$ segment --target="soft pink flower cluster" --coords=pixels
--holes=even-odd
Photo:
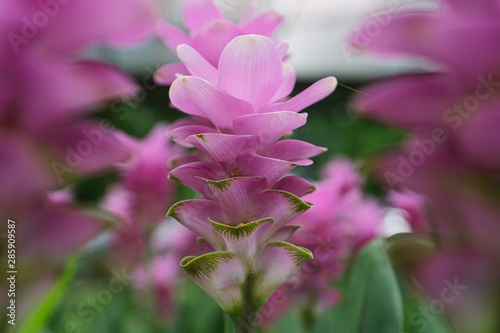
[[[156,308],[158,317],[164,320],[172,320],[176,311],[176,303],[179,299],[178,288],[182,282],[186,281],[186,276],[179,263],[185,256],[194,254],[200,252],[196,247],[196,240],[198,236],[181,225],[168,221],[159,225],[156,229],[149,242],[152,255],[152,259],[145,263],[140,264],[135,271],[134,278],[135,286],[146,294],[152,290],[155,296]]]
[[[389,25],[367,43],[363,33],[369,26],[361,27],[352,39],[352,45],[389,56],[406,55],[425,58],[437,64],[441,70],[430,73],[408,74],[378,82],[364,89],[365,94],[358,96],[356,103],[363,114],[409,130],[411,135],[402,150],[391,153],[380,161],[380,173],[389,184],[403,189],[408,194],[407,188],[426,197],[428,219],[416,210],[419,200],[395,196],[396,201],[409,208],[412,220],[421,226],[421,222],[428,220],[430,224],[423,228],[432,231],[444,252],[429,261],[419,274],[425,287],[437,297],[443,288],[443,281],[458,281],[469,288],[470,296],[447,307],[450,312],[461,313],[454,319],[468,321],[484,309],[478,303],[488,303],[492,293],[485,293],[480,285],[487,277],[479,277],[481,272],[489,271],[494,274],[490,280],[498,279],[498,263],[500,224],[500,210],[498,191],[500,180],[499,128],[500,124],[500,0],[465,1],[457,0],[441,1],[439,11],[412,11],[394,15]],[[485,269],[485,261],[497,269]]]
[[[117,133],[118,141],[130,152],[131,156],[128,160],[116,164],[120,178],[119,182],[108,192],[102,203],[102,207],[120,219],[120,225],[112,237],[110,254],[114,262],[122,264],[127,263],[133,266],[137,265],[140,261],[146,258],[146,249],[149,233],[161,222],[165,220],[165,213],[168,208],[175,200],[175,187],[172,181],[168,180],[168,173],[172,170],[171,161],[180,156],[183,152],[181,148],[172,144],[165,135],[167,125],[159,124],[154,127],[144,139],[138,140],[123,133]]]
[[[62,201],[59,195],[49,196],[47,191],[64,186],[74,177],[100,171],[110,167],[114,162],[128,158],[128,153],[112,135],[113,130],[107,122],[99,122],[83,118],[87,111],[113,98],[123,98],[134,93],[136,89],[132,79],[114,67],[101,62],[83,60],[83,52],[92,46],[103,44],[120,45],[138,41],[149,35],[153,28],[155,19],[150,7],[140,0],[111,1],[79,0],[65,1],[59,0],[49,1],[5,0],[0,3],[0,33],[3,37],[0,47],[0,172],[0,209],[2,217],[16,220],[20,250],[49,258],[55,258],[77,247],[96,233],[100,227],[95,217],[79,209],[67,194]]]
[[[256,34],[270,37],[277,31],[284,21],[284,17],[273,11],[269,11],[253,18],[255,7],[253,3],[242,20],[237,24],[226,19],[221,11],[213,1],[207,0],[188,0],[183,2],[183,15],[185,25],[189,32],[188,34],[167,22],[160,22],[157,26],[158,35],[174,53],[179,45],[186,44],[198,51],[212,66],[218,67],[220,54],[227,44],[233,39],[238,36],[250,34]],[[190,71],[183,62],[163,66],[156,73],[156,81],[160,84],[170,85],[175,79],[177,75],[189,75]],[[285,56],[289,46],[285,41],[281,42],[277,42],[282,55]],[[293,70],[290,66],[287,70]]]
[[[194,147],[199,153],[199,160],[179,166],[171,172],[170,177],[201,193],[201,199],[181,201],[173,206],[167,214],[200,236],[199,243],[207,254],[201,256],[184,258],[181,264],[193,280],[217,301],[223,310],[232,316],[240,332],[247,331],[241,326],[252,325],[252,316],[276,288],[291,277],[311,255],[310,251],[285,242],[297,228],[286,224],[308,209],[310,205],[299,198],[314,189],[313,185],[302,178],[285,175],[296,166],[312,164],[310,158],[325,150],[305,142],[286,138],[295,129],[305,124],[307,115],[298,112],[327,96],[335,89],[336,80],[332,77],[321,80],[293,98],[287,99],[295,83],[295,75],[283,61],[283,53],[279,46],[266,36],[255,34],[245,35],[244,31],[229,41],[216,58],[206,59],[196,43],[178,45],[177,52],[187,71],[184,76],[180,73],[169,89],[172,105],[193,117],[173,126],[168,135],[176,142],[185,147]],[[185,18],[212,26],[212,20],[205,17],[210,11],[201,8],[216,8],[210,1],[189,1],[185,2]],[[203,45],[219,45],[227,42],[227,35],[207,34]],[[268,31],[268,20],[256,19],[253,24],[257,32]]]
[[[316,191],[303,197],[303,199],[314,204],[314,208],[306,212],[291,222],[301,229],[292,235],[290,241],[311,250],[314,256],[313,260],[307,262],[296,275],[279,288],[259,311],[258,319],[267,324],[272,323],[289,307],[299,305],[311,312],[318,312],[339,302],[342,295],[334,289],[334,283],[339,279],[346,268],[347,263],[362,246],[379,235],[385,210],[373,199],[365,197],[363,193],[363,181],[350,160],[338,159],[332,161],[325,167],[321,179],[316,185]]]

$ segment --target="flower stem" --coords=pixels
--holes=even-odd
[[[259,307],[255,303],[252,296],[255,278],[251,273],[247,279],[244,286],[243,299],[243,305],[239,315],[233,318],[234,325],[235,329],[235,333],[253,333],[254,331],[255,319],[257,311]]]

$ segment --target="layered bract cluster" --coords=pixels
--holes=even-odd
[[[210,253],[197,257],[187,257],[180,262],[191,278],[217,301],[223,310],[234,317],[241,316],[242,312],[253,312],[264,303],[276,288],[291,277],[311,255],[311,251],[290,244],[285,240],[297,229],[286,224],[312,206],[298,198],[314,189],[311,183],[299,177],[285,175],[296,166],[312,164],[310,158],[325,150],[300,140],[285,139],[293,130],[305,124],[307,116],[298,112],[330,94],[336,86],[336,80],[330,77],[319,81],[297,96],[286,100],[295,83],[286,74],[278,46],[270,38],[259,35],[243,35],[235,38],[222,50],[217,68],[189,45],[181,45],[177,48],[179,57],[191,74],[175,79],[169,91],[172,104],[192,117],[173,126],[168,135],[180,145],[197,148],[199,160],[179,166],[171,172],[170,177],[201,193],[201,199],[183,201],[173,205],[168,214],[200,236],[199,244]]]

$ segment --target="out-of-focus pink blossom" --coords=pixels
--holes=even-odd
[[[196,240],[198,236],[184,227],[174,221],[167,221],[159,225],[150,239],[151,250],[153,253],[151,262],[139,265],[136,269],[134,282],[137,288],[146,292],[151,289],[155,294],[156,306],[160,318],[172,318],[174,314],[175,310],[176,289],[187,277],[179,264],[180,260],[187,255],[195,255],[200,253]]]
[[[160,124],[153,128],[145,138],[140,140],[123,133],[117,133],[118,140],[129,153],[130,157],[127,161],[116,164],[120,177],[119,184],[114,186],[107,194],[103,202],[103,208],[114,215],[119,219],[119,226],[112,236],[110,252],[112,257],[120,258],[134,266],[146,257],[146,245],[150,230],[164,220],[168,208],[174,201],[175,187],[173,182],[168,179],[168,174],[172,169],[171,162],[182,152],[181,148],[172,144],[165,135],[166,125]]]
[[[497,63],[500,56],[500,2],[496,0],[469,1],[447,0],[441,2],[438,11],[400,13],[392,17],[391,23],[365,46],[368,50],[391,56],[407,55],[427,58],[437,64],[441,70],[430,73],[404,75],[382,81],[364,89],[365,95],[357,97],[356,103],[363,114],[409,130],[412,134],[401,149],[387,154],[378,161],[378,176],[405,194],[393,194],[392,198],[396,205],[408,212],[408,219],[416,231],[430,232],[438,247],[437,254],[421,264],[417,276],[432,297],[438,297],[443,281],[456,279],[467,286],[467,290],[451,304],[446,306],[447,312],[462,332],[482,332],[487,307],[491,306],[490,295],[498,293],[498,279],[498,254],[500,249],[497,240],[500,233],[500,213],[497,189],[499,184],[500,162],[498,150],[500,118],[500,68]],[[351,39],[354,46],[361,48],[363,26]],[[422,210],[423,199],[407,195],[414,192],[424,197],[426,205],[425,217]]]
[[[409,190],[404,190],[400,191],[392,190],[388,197],[389,201],[393,207],[400,209],[404,212],[405,218],[414,232],[429,232],[429,223],[426,216],[426,200],[424,196]]]
[[[311,250],[315,258],[304,265],[299,272],[275,292],[275,294],[262,309],[259,315],[264,322],[270,324],[280,316],[284,309],[294,304],[300,304],[310,307],[316,311],[336,304],[341,298],[339,292],[333,289],[332,285],[341,275],[345,269],[346,263],[363,245],[379,235],[385,210],[373,199],[363,196],[363,181],[352,162],[344,159],[337,159],[326,165],[323,172],[323,178],[316,184],[316,191],[303,197],[305,201],[312,203],[314,207],[293,220],[293,224],[302,228],[291,236],[290,241]]]
[[[365,94],[357,96],[356,104],[363,114],[380,119],[385,122],[409,129],[422,142],[432,140],[436,130],[444,132],[446,137],[445,141],[439,143],[453,148],[457,158],[466,160],[479,168],[492,170],[500,168],[500,162],[494,142],[498,134],[494,129],[499,125],[500,93],[500,70],[498,64],[500,53],[500,46],[497,42],[500,37],[500,4],[495,0],[476,1],[473,5],[468,5],[463,1],[450,1],[442,1],[440,10],[425,12],[408,12],[392,16],[391,25],[384,29],[366,45],[361,45],[362,35],[366,28],[362,26],[352,38],[351,43],[356,47],[387,55],[406,55],[424,57],[444,68],[441,72],[404,75],[379,82],[364,89]]]
[[[128,190],[131,196],[130,201],[131,209],[133,212],[135,220],[142,224],[154,224],[163,220],[165,216],[168,206],[174,201],[174,192],[175,188],[170,180],[168,180],[168,175],[172,168],[171,162],[177,158],[182,152],[181,148],[172,144],[168,139],[165,134],[167,126],[163,124],[158,124],[150,132],[147,137],[142,140],[138,140],[124,134],[118,136],[120,143],[129,151],[131,155],[130,159],[125,162],[118,164],[121,178],[121,183],[124,188]]]
[[[238,36],[252,34],[257,34],[270,37],[277,31],[284,21],[284,17],[273,11],[267,11],[253,18],[255,8],[252,4],[244,18],[238,23],[234,23],[226,19],[213,0],[183,0],[184,23],[189,32],[185,32],[167,22],[162,22],[157,25],[157,32],[171,50],[176,51],[177,47],[182,44],[189,45],[205,58],[211,65],[217,67],[221,53],[227,44],[233,39]],[[162,66],[157,72],[155,78],[158,83],[169,85],[175,80],[177,74],[186,75],[190,72],[185,63],[176,63]],[[286,42],[275,42],[279,45],[281,56],[285,56],[289,47]]]

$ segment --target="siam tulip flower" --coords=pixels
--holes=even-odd
[[[267,11],[252,19],[255,8],[254,4],[251,5],[244,18],[237,24],[226,19],[223,13],[212,0],[183,0],[183,9],[184,23],[189,32],[186,33],[167,22],[162,22],[157,25],[158,34],[170,49],[175,51],[179,45],[186,44],[192,47],[204,57],[212,66],[217,67],[221,53],[227,44],[233,39],[238,36],[252,34],[257,34],[270,37],[277,31],[284,21],[284,17],[273,11]],[[191,73],[184,63],[176,63],[163,66],[157,72],[155,78],[159,84],[169,85],[175,80],[176,74],[187,75]],[[285,42],[278,42],[282,57],[286,55],[289,45]]]
[[[194,147],[203,152],[205,160],[182,165],[171,172],[170,177],[201,193],[201,199],[182,201],[172,206],[167,214],[200,236],[199,245],[209,253],[196,257],[190,256],[183,259],[181,265],[195,282],[219,303],[221,308],[233,318],[237,332],[251,332],[256,311],[269,297],[275,289],[291,277],[311,255],[311,251],[285,242],[297,228],[286,224],[311,207],[298,197],[314,190],[312,184],[298,177],[283,177],[296,166],[311,164],[309,158],[320,153],[322,149],[301,141],[280,139],[305,123],[306,118],[299,111],[325,97],[334,90],[336,82],[334,78],[323,79],[302,93],[284,102],[279,102],[283,87],[282,62],[278,46],[265,36],[249,35],[236,37],[222,51],[218,68],[214,67],[192,48],[184,45],[179,47],[179,53],[187,52],[187,57],[181,56],[187,68],[191,68],[193,76],[178,78],[171,86],[170,99],[176,107],[195,117],[193,121],[174,128],[168,135],[181,145]]]
[[[305,195],[302,199],[314,204],[314,209],[309,210],[291,222],[302,229],[291,236],[290,241],[300,246],[311,249],[315,259],[309,262],[291,279],[277,290],[266,304],[261,309],[258,316],[267,325],[272,323],[283,313],[285,309],[293,304],[301,304],[308,311],[318,312],[339,302],[341,295],[333,287],[333,283],[339,279],[344,271],[347,263],[363,245],[375,238],[379,234],[384,214],[383,208],[372,199],[363,196],[363,181],[350,160],[337,159],[328,163],[323,171],[323,176],[316,186],[317,190],[313,193]]]
[[[438,245],[439,252],[423,263],[418,271],[418,278],[431,296],[436,297],[442,277],[452,277],[469,281],[468,287],[474,300],[471,304],[466,297],[458,298],[454,304],[446,309],[456,323],[473,318],[467,325],[455,325],[465,332],[482,332],[485,311],[471,312],[467,316],[453,309],[480,308],[490,304],[489,295],[498,293],[498,285],[493,291],[483,289],[481,284],[491,285],[490,281],[498,281],[498,267],[484,268],[498,261],[498,244],[499,222],[498,196],[491,190],[497,186],[500,167],[498,149],[494,144],[498,142],[499,110],[500,71],[498,66],[500,26],[500,3],[496,0],[486,0],[473,2],[445,0],[437,12],[407,12],[392,17],[391,24],[367,45],[369,50],[386,55],[411,55],[428,58],[442,69],[432,73],[412,74],[391,78],[367,88],[364,96],[357,97],[356,104],[364,114],[409,130],[412,135],[401,149],[387,154],[379,161],[378,176],[401,191],[413,191],[425,197],[428,224],[424,228]],[[407,209],[414,221],[422,219],[422,215],[414,210],[422,203],[400,201]],[[484,279],[471,278],[470,273],[476,268],[485,274]],[[351,40],[360,47],[359,33]]]
[[[295,81],[283,76],[282,63],[277,46],[268,38],[256,35],[239,36],[231,41],[223,51],[217,69],[209,64],[193,49],[186,45],[179,46],[179,54],[188,68],[192,68],[193,76],[187,76],[176,80],[171,87],[170,94],[172,105],[195,117],[196,121],[189,123],[185,122],[167,133],[174,141],[186,146],[201,146],[205,150],[215,143],[210,138],[224,138],[224,140],[240,140],[235,144],[241,144],[263,156],[284,160],[300,164],[310,164],[309,158],[325,150],[304,142],[290,139],[277,141],[281,137],[290,133],[295,129],[305,124],[307,115],[298,113],[307,107],[326,97],[335,89],[337,82],[335,78],[331,77],[320,80],[296,96],[287,100],[283,99],[292,91]],[[194,135],[205,132],[204,141]],[[253,134],[257,135],[259,140],[249,138]],[[231,135],[220,136],[217,132]]]

